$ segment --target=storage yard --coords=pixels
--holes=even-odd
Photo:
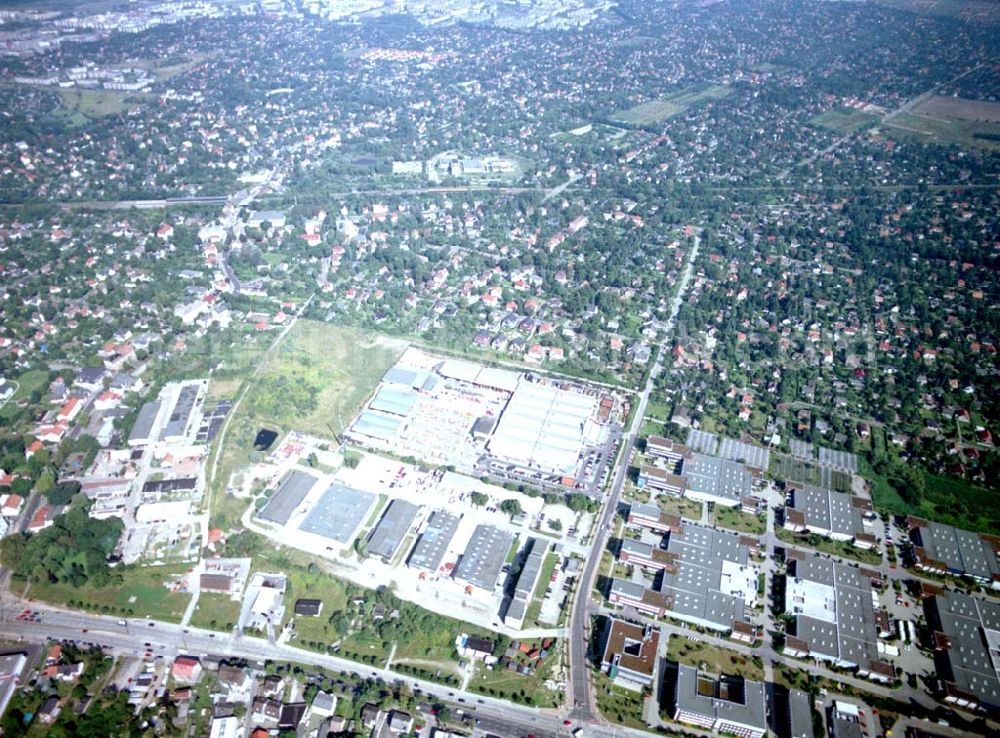
[[[585,555],[593,519],[589,513],[575,513],[563,504],[546,504],[543,499],[514,492],[465,475],[406,464],[372,454],[362,454],[356,469],[342,466],[335,471],[306,470],[304,463],[320,439],[301,437],[280,443],[270,457],[247,472],[247,479],[260,481],[268,488],[256,513],[246,515],[245,522],[277,543],[303,550],[333,563],[336,574],[366,586],[391,583],[396,594],[426,608],[515,634],[538,627],[541,632],[555,624],[568,592],[563,571],[572,557]],[[552,543],[560,561],[546,588],[539,584],[533,617],[513,627],[501,625],[502,615],[520,570],[511,564],[534,537]],[[504,500],[517,500],[522,512],[512,517],[499,509]],[[472,501],[483,494],[486,501],[479,507]],[[526,598],[522,605],[525,613],[534,598]],[[554,530],[547,522],[559,521]]]

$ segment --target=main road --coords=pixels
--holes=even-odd
[[[327,671],[399,683],[431,700],[449,704],[455,710],[463,710],[478,721],[480,728],[505,736],[535,736],[539,738],[568,738],[580,725],[568,725],[556,711],[534,708],[414,678],[384,669],[368,666],[332,655],[319,653],[244,635],[226,634],[159,621],[130,618],[124,621],[111,617],[67,610],[39,603],[22,601],[5,588],[0,593],[0,634],[6,640],[44,644],[51,640],[74,641],[97,645],[119,657],[144,658],[147,651],[154,657],[172,661],[179,654],[254,662],[288,662]],[[648,732],[619,726],[607,726],[595,731],[583,725],[585,738],[616,736],[623,738],[650,738]],[[24,607],[40,612],[40,622],[17,621],[16,616]],[[712,733],[695,729],[685,731],[710,738]]]
[[[588,646],[587,632],[591,610],[591,594],[601,559],[618,506],[630,461],[656,378],[662,369],[664,349],[672,338],[681,304],[690,285],[694,266],[700,247],[700,233],[693,237],[693,243],[666,322],[656,359],[642,389],[637,396],[637,402],[631,423],[623,440],[614,480],[604,507],[598,521],[592,547],[576,589],[570,615],[568,704],[571,718],[578,721],[591,722],[599,720],[600,716],[595,708],[587,656]]]

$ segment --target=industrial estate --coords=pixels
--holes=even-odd
[[[675,0],[12,0],[0,5],[0,649],[0,734],[7,738],[713,738],[958,738],[1000,735],[1000,455],[992,433],[1000,417],[1000,227],[1000,6],[996,2]]]

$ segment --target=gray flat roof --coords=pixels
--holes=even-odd
[[[676,707],[683,711],[765,730],[767,726],[764,684],[735,677],[718,678],[700,673],[697,668],[679,664],[674,698]]]
[[[134,424],[128,439],[129,444],[137,444],[144,443],[149,441],[151,432],[157,416],[161,407],[161,403],[158,399],[154,401],[145,403],[142,407]]]
[[[379,522],[372,531],[368,540],[368,552],[389,562],[393,557],[413,523],[419,510],[418,506],[406,501],[397,499],[390,502]]]
[[[456,532],[461,518],[441,510],[435,510],[430,516],[427,524],[416,545],[411,553],[407,562],[409,566],[435,572],[441,564],[444,556]]]
[[[258,518],[283,525],[287,523],[293,512],[301,503],[308,492],[316,482],[317,478],[307,473],[299,471],[291,471],[284,476],[277,489],[263,509],[257,514]]]
[[[810,485],[806,485],[803,489],[794,491],[792,507],[805,513],[805,525],[829,531],[834,534],[839,534],[853,537],[864,532],[861,511],[852,504],[851,495]]]
[[[750,495],[752,487],[752,479],[750,474],[741,463],[695,453],[690,458],[685,459],[682,465],[681,476],[687,480],[689,493],[708,495],[722,500],[739,501]]]
[[[530,600],[537,585],[542,568],[545,556],[548,550],[548,542],[536,538],[530,540],[527,546],[530,550],[520,571],[515,589],[515,594],[523,596]]]
[[[788,697],[789,727],[789,738],[814,738],[811,698],[808,693],[798,690],[790,689]]]
[[[991,544],[983,540],[980,535],[973,532],[934,522],[930,522],[923,526],[918,527],[920,542],[929,558],[943,563],[952,571],[966,574],[990,582],[994,575],[1000,572],[996,555]]]
[[[476,526],[472,536],[454,572],[454,579],[489,591],[494,587],[504,566],[514,538],[512,533],[491,525],[480,524]]]
[[[669,612],[712,623],[722,628],[730,628],[733,622],[745,620],[746,599],[722,590],[724,562],[731,562],[741,566],[749,566],[749,548],[741,542],[739,535],[702,526],[685,524],[682,532],[669,533],[667,552],[677,557],[676,572],[664,572],[659,591],[668,598]]]
[[[862,729],[857,718],[845,717],[838,714],[834,710],[834,714],[831,727],[831,733],[834,738],[864,738],[866,734]]]
[[[338,482],[333,482],[319,499],[300,526],[301,530],[319,535],[343,544],[349,543],[353,538],[360,525],[364,522],[377,498],[376,495],[349,487]]]
[[[804,588],[805,597],[817,601],[788,604],[789,610],[796,613],[796,636],[809,644],[811,652],[860,665],[880,658],[877,649],[877,630],[871,594],[871,582],[855,567],[825,559],[815,554],[795,561],[794,580],[789,582],[790,588],[796,580],[820,586]],[[828,601],[831,588],[833,600]]]
[[[610,594],[618,594],[622,596],[637,600],[642,600],[645,589],[641,584],[618,578],[614,578],[611,583]]]
[[[161,439],[182,435],[189,421],[201,388],[196,384],[188,384],[183,386],[171,410],[169,418],[161,434]]]
[[[950,641],[950,647],[944,653],[952,672],[951,681],[959,688],[974,695],[984,704],[995,708],[1000,706],[1000,680],[991,657],[990,649],[1000,647],[1000,603],[975,597],[954,591],[949,591],[932,599],[939,623],[929,623],[934,627],[938,626]]]

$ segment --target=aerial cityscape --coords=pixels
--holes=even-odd
[[[757,738],[957,738],[1000,735],[1000,455],[992,433],[1000,424],[1000,1],[966,0],[3,0],[0,9],[0,729],[3,738],[642,738],[649,735]]]

